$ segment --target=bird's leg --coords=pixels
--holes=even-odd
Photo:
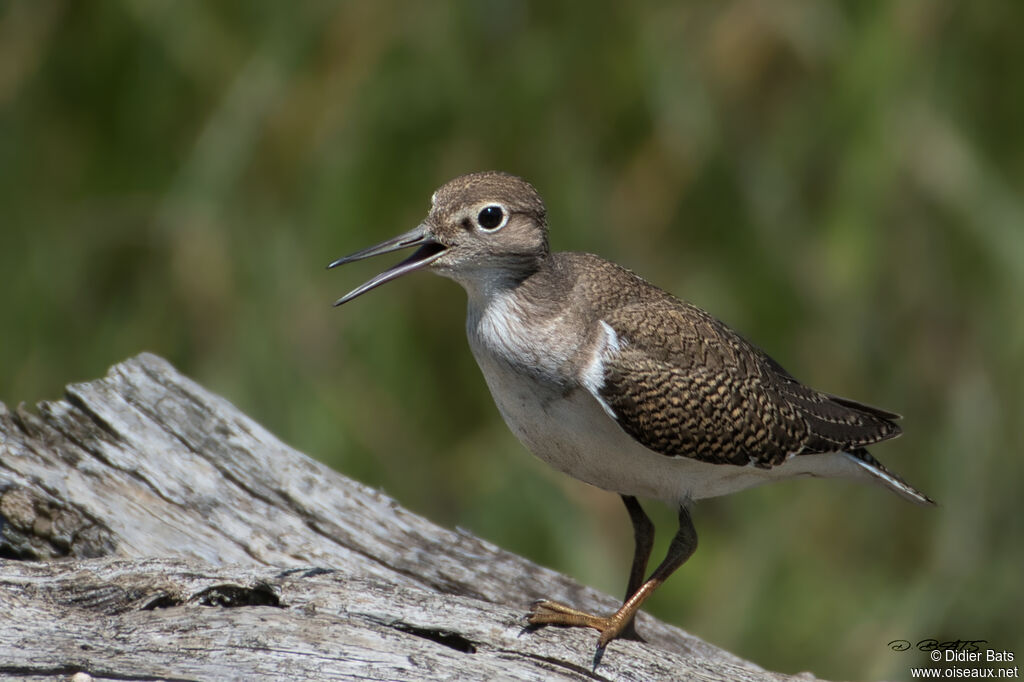
[[[655,534],[655,527],[636,498],[632,496],[620,495],[630,517],[634,532],[635,548],[626,593],[624,599],[628,600],[640,587],[644,580],[648,562],[653,546]],[[624,626],[618,637],[643,641],[635,628],[635,618],[631,618]],[[559,613],[572,613],[589,619],[590,615],[562,605],[557,605],[564,608]]]
[[[622,495],[621,496],[631,520],[634,532],[635,548],[626,593],[624,599],[628,600],[640,587],[645,577],[649,558],[652,551],[655,535],[655,527],[635,497]],[[631,618],[622,631],[619,637],[643,641],[635,628],[635,618]]]
[[[529,623],[534,626],[551,625],[595,628],[601,633],[598,645],[599,652],[613,639],[622,635],[643,603],[660,585],[692,555],[697,545],[697,536],[688,509],[681,505],[679,512],[679,529],[670,544],[666,556],[649,578],[632,593],[615,613],[607,617],[596,616],[559,603],[545,600],[535,603],[528,617]],[[631,505],[636,502],[634,498],[632,503],[625,501],[632,518],[636,519]],[[634,569],[643,575],[642,567],[637,569],[637,557],[634,556]],[[636,527],[644,523],[633,520]],[[642,546],[638,538],[637,543],[638,549]],[[633,584],[632,572],[629,584]]]

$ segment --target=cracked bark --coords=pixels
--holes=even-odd
[[[526,633],[522,614],[530,602],[544,596],[599,611],[611,611],[619,602],[461,531],[441,528],[403,509],[387,496],[346,478],[285,445],[226,401],[179,374],[161,358],[146,353],[113,367],[104,379],[68,386],[65,399],[39,404],[39,413],[0,407],[0,678],[63,679],[82,671],[98,679],[444,679],[676,679],[729,680],[786,679],[641,613],[640,624],[648,643],[614,641],[596,669],[592,668],[595,632],[550,628]]]

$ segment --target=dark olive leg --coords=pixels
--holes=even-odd
[[[647,565],[653,546],[655,535],[655,527],[636,498],[631,496],[620,495],[629,514],[634,533],[635,549],[630,572],[628,584],[624,600],[628,600],[641,586],[646,575]],[[620,637],[630,639],[642,640],[635,628],[635,619],[631,619],[622,630]]]
[[[546,601],[537,602],[528,618],[531,625],[557,625],[595,628],[601,632],[598,646],[599,652],[613,639],[621,635],[646,599],[676,570],[692,555],[697,545],[697,537],[688,509],[682,506],[679,511],[679,528],[670,545],[665,558],[652,574],[623,604],[615,613],[607,617],[599,617],[556,602]]]

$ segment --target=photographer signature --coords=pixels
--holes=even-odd
[[[900,639],[893,640],[888,643],[888,647],[894,651],[900,652],[912,649],[923,652],[929,652],[939,650],[950,650],[972,652],[978,652],[982,651],[981,645],[987,644],[988,640],[958,640],[941,641],[931,638],[926,638],[913,643],[908,640]]]

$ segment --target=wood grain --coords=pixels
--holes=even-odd
[[[527,633],[522,616],[531,601],[548,597],[602,612],[616,608],[618,601],[466,533],[442,528],[408,511],[383,494],[347,478],[286,445],[225,400],[183,376],[158,356],[143,354],[113,367],[104,379],[68,386],[64,400],[41,403],[37,414],[22,407],[0,407],[0,675],[20,679],[67,679],[79,671],[98,679],[470,679],[749,680],[793,678],[769,672],[642,613],[639,626],[648,642],[613,641],[597,668],[592,667],[596,632],[549,628]]]

